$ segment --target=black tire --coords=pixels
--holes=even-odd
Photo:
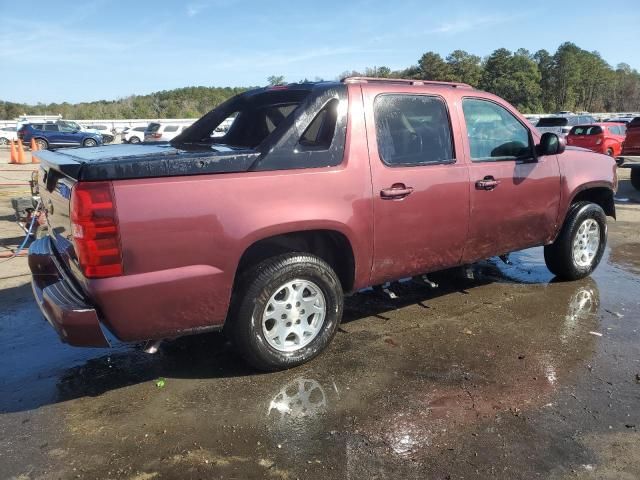
[[[544,247],[544,256],[546,264],[550,271],[560,279],[565,280],[575,280],[589,276],[600,262],[606,246],[607,238],[607,225],[606,216],[603,210],[599,205],[589,202],[577,202],[570,207],[559,235],[553,243]],[[596,252],[587,265],[581,265],[576,262],[573,253],[573,246],[574,240],[582,224],[589,219],[595,220],[599,227],[599,242]]]
[[[138,137],[134,136],[132,136],[129,141],[128,143],[134,144],[139,143],[140,143],[140,139]]]
[[[4,137],[0,137],[0,146],[4,146],[10,144],[9,139],[8,139]]]
[[[93,147],[97,146],[97,141],[93,139],[89,138],[83,141],[83,146],[86,147]]]
[[[613,157],[614,153],[614,152],[612,148],[608,148],[606,154],[611,157]]]
[[[636,190],[640,191],[640,167],[638,168],[632,168],[631,171],[630,176],[630,180],[632,185]]]
[[[47,140],[40,138],[38,138],[34,140],[39,150],[46,150],[49,148],[49,144]]]
[[[259,370],[268,371],[282,370],[294,367],[311,360],[322,352],[332,340],[341,321],[343,309],[343,292],[339,278],[328,264],[316,256],[303,253],[289,253],[270,258],[242,273],[236,285],[229,317],[225,331],[241,354],[250,365]],[[325,305],[325,316],[316,336],[306,345],[294,351],[281,351],[272,346],[264,335],[262,322],[263,314],[271,297],[281,291],[284,285],[296,279],[313,282],[323,294]]]

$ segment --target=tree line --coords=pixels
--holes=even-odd
[[[617,112],[640,112],[640,73],[623,62],[613,68],[596,51],[590,52],[580,48],[571,42],[563,43],[553,55],[545,49],[532,53],[525,49],[519,49],[514,52],[503,48],[497,49],[484,59],[462,50],[455,50],[444,58],[437,53],[430,51],[423,54],[416,64],[401,70],[393,71],[387,67],[368,68],[363,72],[345,72],[344,75],[362,75],[395,78],[409,78],[427,80],[463,82],[503,97],[524,113],[546,113],[560,111]]]
[[[552,54],[544,49],[533,53],[522,48],[513,52],[504,48],[498,49],[485,58],[460,50],[455,50],[444,58],[440,54],[430,51],[423,54],[415,65],[396,71],[384,66],[368,68],[362,72],[354,71],[345,72],[340,76],[359,75],[384,77],[463,82],[503,97],[524,113],[545,113],[563,110],[597,112],[627,112],[640,111],[640,72],[623,63],[612,68],[598,53],[584,50],[567,41]],[[174,118],[197,118],[229,98],[248,89],[243,87],[209,87],[197,86],[157,92],[146,95],[134,95],[116,100],[75,103],[57,103],[30,105],[0,101],[0,119],[12,119],[24,114],[60,114],[69,119]],[[269,84],[284,83],[284,76],[275,75],[268,78]]]

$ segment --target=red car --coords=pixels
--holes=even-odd
[[[607,240],[607,216],[615,216],[614,192],[617,186],[615,161],[581,149],[566,149],[556,133],[539,134],[515,108],[498,97],[463,84],[353,77],[339,82],[303,83],[248,91],[218,106],[169,143],[124,145],[36,152],[41,162],[40,190],[50,235],[34,242],[28,255],[34,293],[41,310],[63,340],[73,345],[107,346],[110,334],[128,343],[224,329],[247,360],[259,370],[290,368],[316,357],[331,341],[341,320],[344,296],[369,286],[460,265],[544,244],[547,267],[561,279],[577,279],[589,275],[601,260]],[[223,136],[211,136],[229,118],[234,119]]]
[[[627,130],[627,135],[623,145],[621,156],[618,161],[623,162],[621,166],[632,169],[630,175],[632,184],[635,189],[640,191],[640,117],[635,117],[632,121],[628,123]]]
[[[567,136],[566,140],[568,146],[573,146],[585,148],[595,152],[605,154],[612,157],[616,157],[620,155],[622,150],[622,145],[626,136],[626,126],[620,123],[606,122],[587,125],[581,125],[573,127]]]

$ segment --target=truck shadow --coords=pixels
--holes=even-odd
[[[50,326],[43,321],[31,299],[31,292],[28,284],[0,292],[0,302],[6,306],[8,299],[14,300],[15,309],[10,307],[0,315],[7,328],[0,330],[0,337],[5,349],[14,352],[0,367],[0,374],[4,380],[0,385],[0,413],[26,411],[46,405],[86,397],[99,396],[106,392],[163,378],[191,379],[237,377],[260,374],[246,365],[222,333],[204,334],[167,341],[156,355],[149,355],[132,346],[117,346],[110,350],[77,348],[61,344]],[[528,254],[516,254],[515,265],[504,265],[498,260],[482,262],[469,269],[457,269],[430,275],[430,280],[437,282],[440,287],[434,288],[410,279],[389,286],[399,297],[393,300],[382,293],[369,289],[346,299],[343,323],[347,324],[371,317],[390,321],[389,312],[411,305],[420,305],[428,313],[430,300],[455,293],[467,294],[472,289],[495,282],[530,283],[549,283],[552,279],[548,271],[539,265],[523,268],[519,256]]]

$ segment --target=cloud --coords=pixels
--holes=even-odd
[[[203,9],[207,8],[207,5],[205,5],[201,3],[189,3],[191,4],[187,4],[186,10],[187,16],[192,17],[193,17],[200,13]]]
[[[212,7],[223,8],[231,6],[238,2],[236,0],[211,0],[207,2],[196,2],[188,3],[186,7],[186,13],[188,17],[193,17],[199,14],[203,11],[207,9]]]
[[[519,19],[527,14],[519,13],[518,14],[508,15],[495,14],[486,16],[462,18],[449,22],[445,22],[430,30],[426,33],[439,34],[456,34],[484,27],[500,24],[509,23]]]

